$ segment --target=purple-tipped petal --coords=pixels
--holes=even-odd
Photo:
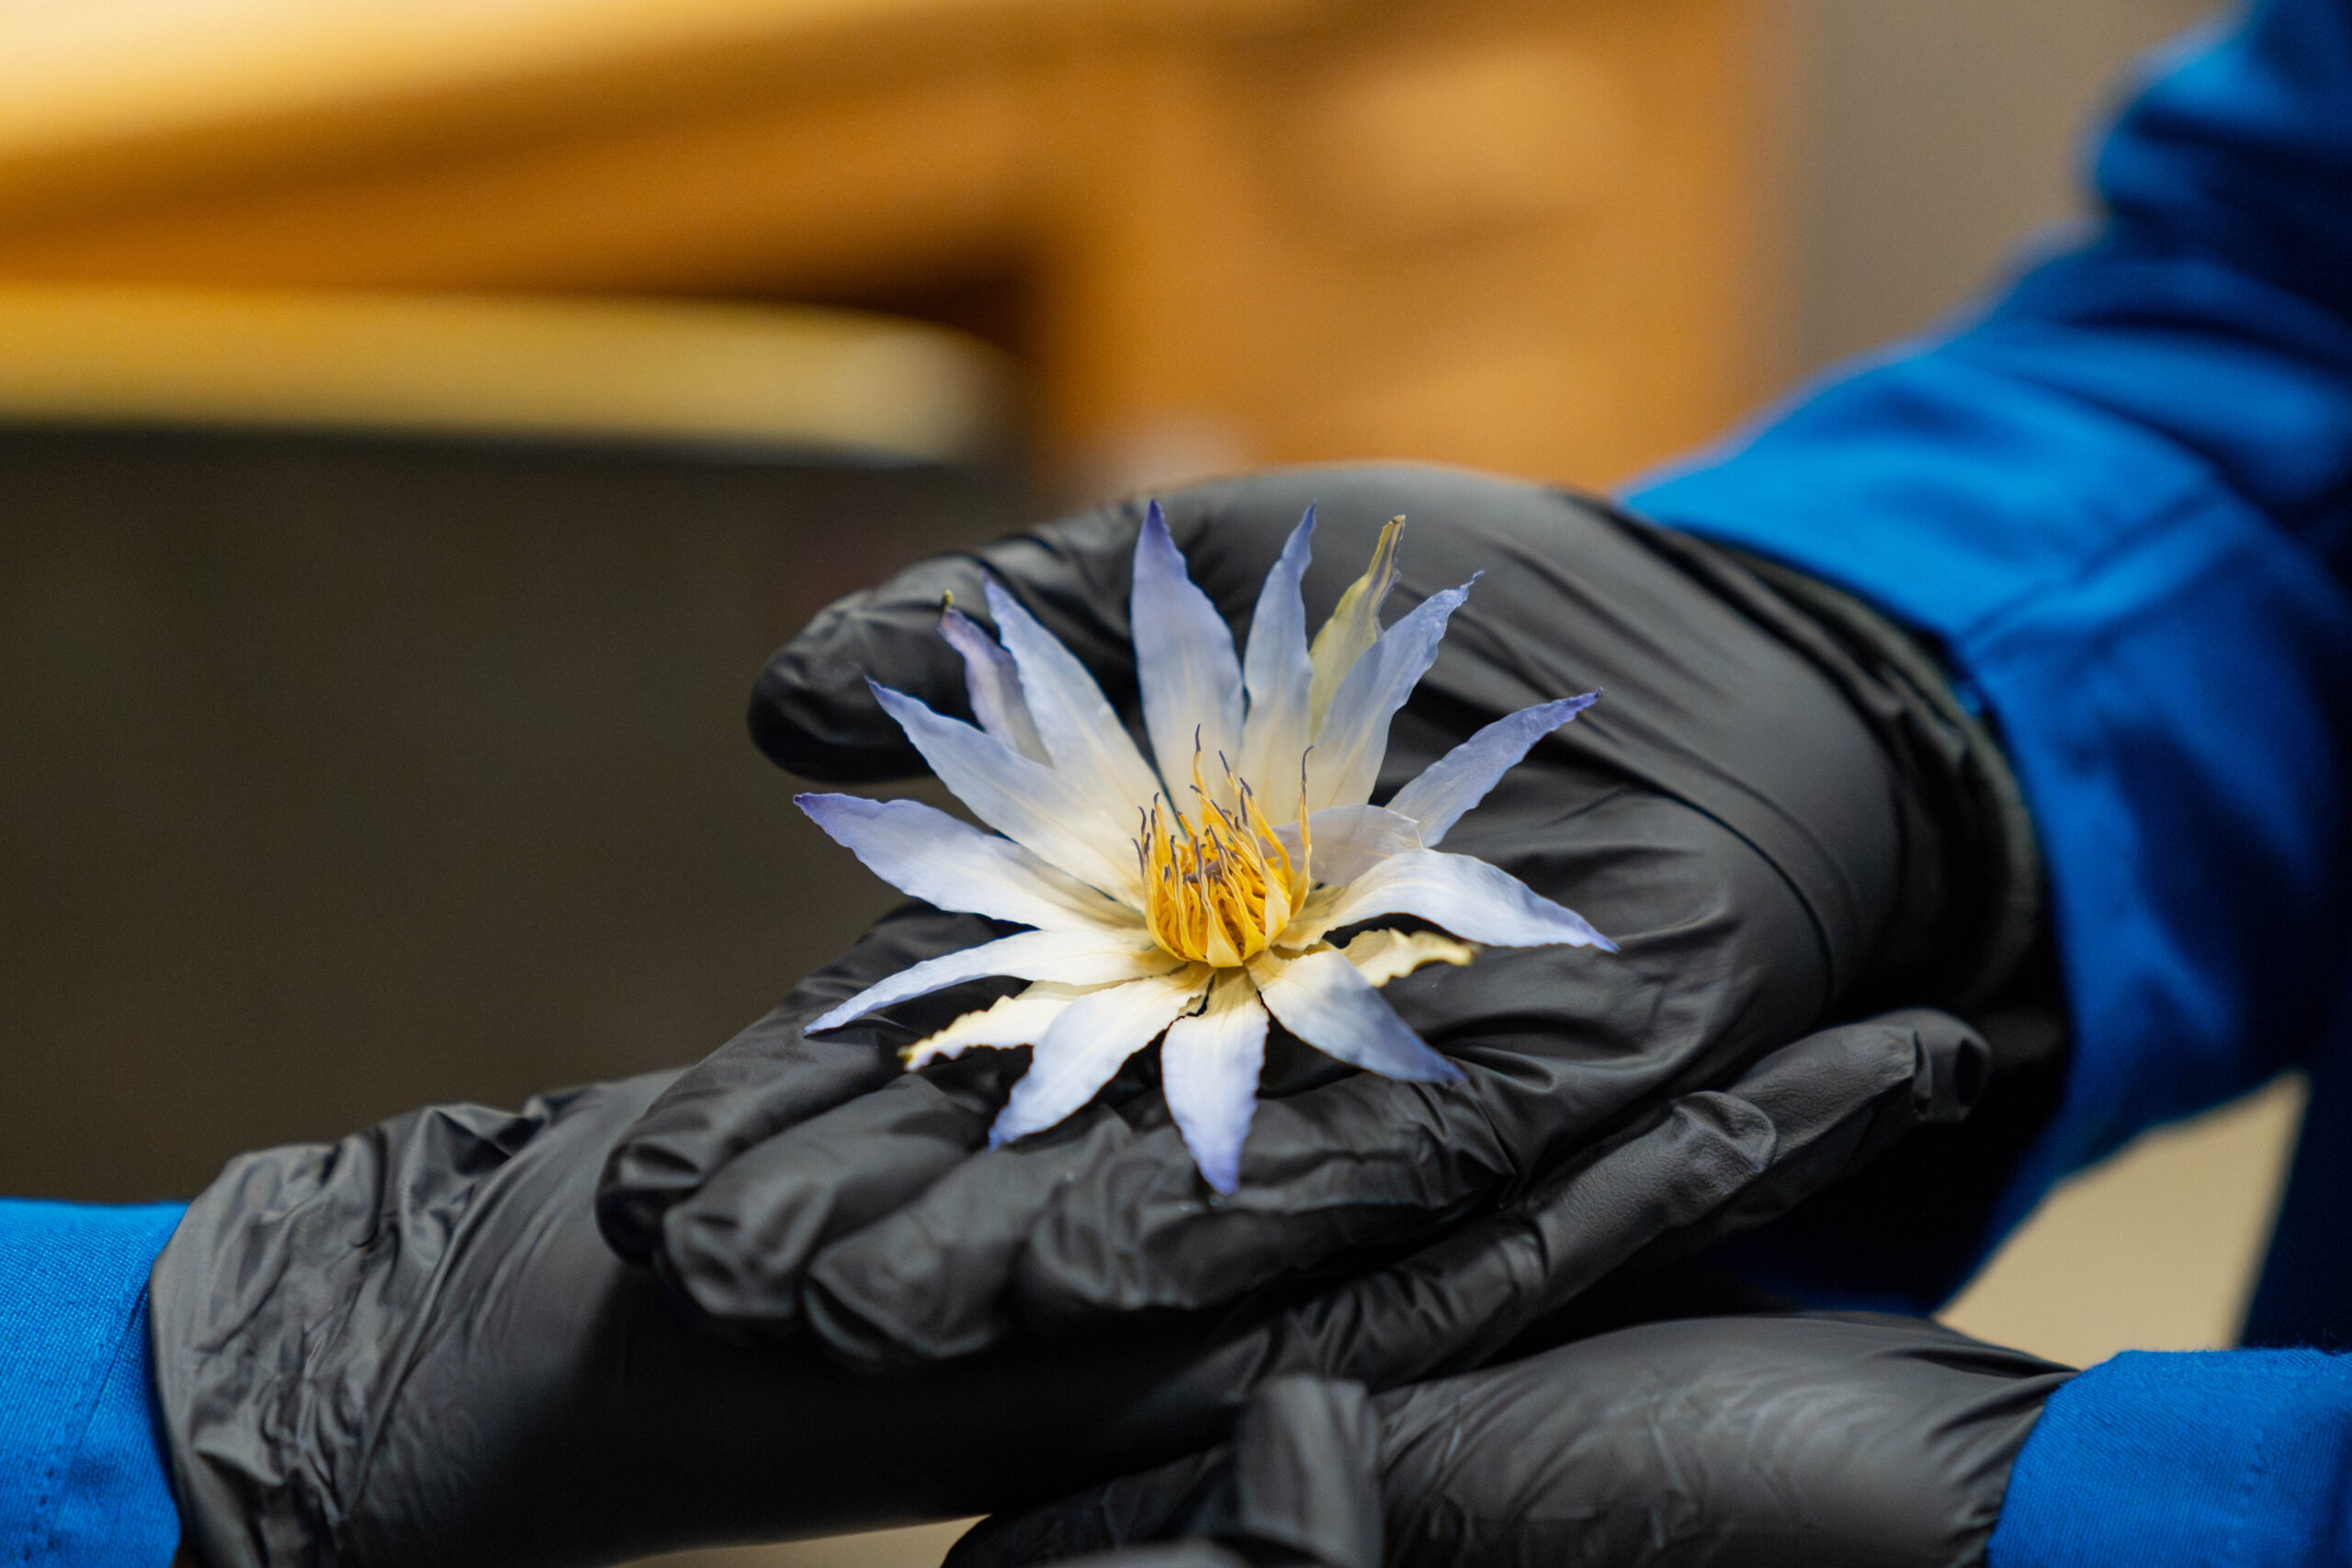
[[[1144,716],[1159,777],[1180,808],[1191,809],[1190,777],[1196,749],[1204,758],[1204,775],[1214,784],[1222,780],[1216,759],[1239,757],[1243,714],[1241,672],[1229,629],[1207,595],[1193,583],[1155,501],[1139,533],[1134,558],[1131,624]]]
[[[1387,809],[1418,820],[1422,846],[1434,848],[1462,816],[1477,805],[1508,770],[1518,763],[1538,740],[1570,721],[1600,698],[1598,691],[1525,708],[1488,724],[1429,767],[1392,799]]]
[[[1137,914],[1067,874],[1008,839],[988,834],[926,804],[910,800],[878,801],[838,794],[803,794],[795,802],[825,833],[850,850],[873,872],[899,890],[940,908],[1046,929],[1141,931]]]
[[[1243,665],[1246,706],[1238,769],[1260,793],[1261,807],[1273,820],[1287,821],[1297,814],[1298,802],[1293,798],[1311,733],[1310,699],[1313,673],[1301,588],[1302,574],[1310,562],[1315,510],[1310,504],[1264,581],[1253,615]]]
[[[1133,835],[1136,814],[1148,807],[1159,787],[1154,774],[1086,667],[996,582],[985,585],[991,614],[1029,699],[1029,710],[1049,762],[1076,795],[1095,806],[1113,840],[1123,842]]]
[[[968,617],[951,607],[942,612],[941,633],[964,660],[969,702],[981,729],[1009,748],[1035,761],[1047,761],[1047,753],[1032,720],[1013,659]]]
[[[1326,948],[1294,960],[1262,957],[1250,966],[1261,1001],[1276,1021],[1306,1043],[1343,1062],[1396,1080],[1420,1082],[1453,1082],[1464,1077],[1460,1069],[1419,1039],[1341,952]]]
[[[1178,1018],[1169,1028],[1161,1054],[1162,1086],[1169,1109],[1199,1169],[1215,1191],[1230,1195],[1238,1186],[1238,1159],[1253,1117],[1269,1018],[1246,974],[1229,969],[1218,974],[1202,1012]]]
[[[1346,674],[1316,732],[1308,761],[1308,795],[1310,810],[1367,802],[1385,751],[1390,722],[1435,659],[1450,616],[1465,599],[1471,584],[1433,594],[1390,626]]]
[[[936,714],[917,698],[869,682],[877,700],[951,792],[986,823],[1060,870],[1138,908],[1143,902],[1139,873],[1132,859],[1086,829],[1096,821],[1096,811],[1051,769],[1022,756],[974,727]]]
[[[1203,965],[1188,965],[1170,974],[1108,987],[1080,998],[1064,1010],[1036,1043],[1031,1066],[1019,1081],[989,1132],[992,1147],[1058,1122],[1090,1100],[1128,1058],[1196,1003],[1208,986],[1212,972]]]
[[[1021,932],[913,964],[841,1003],[806,1026],[811,1033],[839,1027],[872,1011],[969,980],[1000,976],[1090,987],[1165,975],[1181,962],[1153,945],[1137,946],[1135,936],[1105,931],[1033,931]]]
[[[1425,849],[1395,855],[1379,863],[1350,886],[1326,916],[1322,930],[1333,930],[1387,915],[1408,915],[1421,918],[1466,941],[1501,946],[1578,945],[1616,952],[1616,945],[1572,911],[1539,895],[1502,870],[1475,858]]]

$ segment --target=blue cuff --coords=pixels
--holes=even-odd
[[[5,1347],[8,1371],[0,1381],[0,1566],[25,1568],[164,1568],[176,1550],[180,1532],[158,1427],[147,1339],[148,1272],[184,1213],[180,1204],[118,1208],[0,1199],[0,1347]]]
[[[2339,1568],[2351,1561],[2352,1359],[2310,1350],[2216,1352],[2127,1353],[2084,1373],[2057,1391],[2019,1455],[1989,1554],[1990,1568]]]

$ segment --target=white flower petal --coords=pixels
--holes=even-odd
[[[1384,527],[1365,572],[1343,592],[1331,615],[1317,634],[1311,648],[1310,728],[1319,727],[1345,676],[1380,636],[1379,613],[1397,579],[1397,556],[1404,518],[1398,515]]]
[[[1010,1048],[1034,1044],[1074,1000],[1104,987],[1039,982],[1014,995],[1002,998],[987,1009],[966,1013],[937,1032],[906,1050],[905,1058],[909,1070],[918,1069],[935,1060],[953,1059],[974,1046]]]
[[[941,634],[964,660],[969,702],[981,728],[1010,749],[1035,761],[1046,761],[1049,757],[1032,720],[1013,659],[969,618],[951,607],[942,612]]]
[[[1098,985],[1164,975],[1182,963],[1154,945],[1139,945],[1136,935],[1108,931],[1036,931],[1018,933],[919,963],[890,976],[835,1007],[806,1027],[811,1033],[837,1027],[878,1009],[972,979],[999,976],[1080,985]]]
[[[1162,1085],[1169,1109],[1198,1168],[1215,1190],[1230,1195],[1238,1186],[1238,1159],[1253,1117],[1269,1018],[1246,974],[1235,969],[1218,973],[1202,1012],[1178,1018],[1168,1030],[1161,1055]]]
[[[1518,763],[1536,741],[1573,719],[1600,698],[1597,691],[1522,709],[1487,725],[1432,764],[1392,798],[1388,809],[1418,820],[1423,846],[1435,848],[1460,817],[1479,803],[1508,770]]]
[[[1128,1057],[1157,1036],[1199,1000],[1215,973],[1205,965],[1193,964],[1165,975],[1099,990],[1070,1003],[1036,1043],[1031,1066],[1017,1084],[989,1134],[991,1147],[1057,1123],[1091,1100]]]
[[[1311,873],[1317,882],[1334,885],[1349,884],[1386,856],[1423,847],[1417,822],[1390,809],[1368,806],[1329,807],[1312,814],[1306,822],[1311,845]],[[1302,852],[1302,837],[1295,823],[1275,829],[1275,836],[1295,862]]]
[[[1334,1058],[1390,1078],[1419,1082],[1461,1081],[1461,1069],[1422,1043],[1340,952],[1326,947],[1290,961],[1265,954],[1251,963],[1250,971],[1264,1006],[1291,1033]]]
[[[1147,808],[1159,787],[1154,773],[1085,666],[992,580],[985,586],[991,614],[1020,677],[1046,757],[1076,795],[1097,811],[1118,843],[1135,837],[1136,814]]]
[[[1275,821],[1295,817],[1300,806],[1295,796],[1311,731],[1310,697],[1313,674],[1300,582],[1310,559],[1315,512],[1310,504],[1262,585],[1249,633],[1243,669],[1247,704],[1238,770],[1257,792],[1261,808]]]
[[[1191,770],[1197,748],[1204,759],[1203,776],[1214,790],[1222,784],[1224,771],[1217,759],[1238,761],[1242,724],[1242,682],[1230,630],[1206,594],[1192,582],[1157,502],[1153,502],[1140,532],[1135,553],[1130,619],[1146,726],[1159,772],[1173,804],[1191,810]]]
[[[1118,930],[1142,934],[1140,916],[1056,868],[1010,840],[989,834],[927,805],[912,800],[879,801],[839,794],[802,794],[795,803],[831,837],[853,852],[870,870],[899,890],[940,908],[1047,929]]]
[[[1142,903],[1140,874],[1123,842],[1111,852],[1085,830],[1098,820],[1053,770],[1023,756],[973,727],[936,714],[916,698],[874,684],[875,696],[950,791],[985,822],[1064,872],[1140,909]]]
[[[1432,962],[1466,966],[1476,958],[1476,949],[1469,944],[1437,933],[1377,930],[1362,932],[1340,952],[1369,984],[1378,988]]]
[[[1435,659],[1450,615],[1464,601],[1470,585],[1435,593],[1398,620],[1347,673],[1317,730],[1308,758],[1308,800],[1310,809],[1365,803],[1372,792],[1385,750],[1390,721]]]
[[[1424,919],[1465,940],[1499,946],[1587,945],[1615,953],[1615,945],[1576,913],[1540,896],[1507,873],[1480,860],[1426,849],[1397,854],[1377,863],[1351,886],[1324,916],[1323,931],[1344,927],[1385,915],[1409,915]],[[1305,940],[1295,921],[1285,941]]]

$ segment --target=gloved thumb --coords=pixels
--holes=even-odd
[[[1353,1382],[1287,1374],[1261,1383],[1239,1412],[1230,1442],[1094,1489],[1082,1504],[991,1517],[974,1529],[949,1554],[944,1568],[997,1568],[1075,1558],[1096,1568],[1227,1568],[1235,1562],[1297,1564],[1299,1568],[1379,1568],[1383,1557],[1384,1513],[1380,1481],[1381,1424],[1363,1386]]]
[[[854,593],[827,607],[771,658],[755,684],[748,716],[754,741],[774,761],[797,774],[827,783],[863,783],[920,775],[924,764],[873,696],[869,682],[909,694],[943,714],[967,718],[972,713],[964,662],[941,630],[943,610],[951,604],[986,625],[989,581],[1008,592],[1094,671],[1114,705],[1133,698],[1133,657],[1126,623],[1130,564],[1141,508],[1123,505],[1098,510],[971,551],[950,552],[919,562],[881,585]]]

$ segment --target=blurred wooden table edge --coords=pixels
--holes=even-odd
[[[0,420],[12,423],[147,424],[322,429],[741,444],[885,462],[989,463],[1014,453],[1016,368],[998,350],[944,329],[859,312],[800,307],[596,299],[0,281]]]
[[[85,6],[40,6],[0,14],[0,226],[78,215],[182,192],[512,138],[711,110],[731,97],[755,98],[970,59],[974,52],[1171,28],[1251,28],[1340,8],[1339,0],[517,0],[492,6],[454,0],[356,0],[326,8],[293,0],[119,0]]]
[[[975,327],[1030,361],[1037,447],[1079,496],[1263,463],[1378,457],[1421,458],[1592,484],[1613,480],[1714,434],[1776,383],[1788,349],[1779,115],[1784,29],[1776,0],[515,0],[496,6],[365,0],[324,9],[284,0],[104,0],[0,14],[0,277],[318,288],[696,294],[854,303]],[[991,321],[931,302],[978,293]]]

